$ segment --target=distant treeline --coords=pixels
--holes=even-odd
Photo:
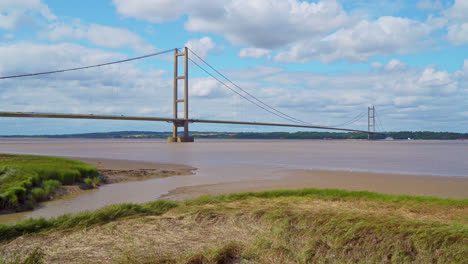
[[[220,139],[367,139],[367,133],[341,132],[297,132],[293,133],[283,132],[268,132],[260,133],[229,132],[192,132],[192,134],[195,138]],[[118,132],[89,133],[79,134],[51,135],[46,135],[26,136],[29,137],[64,138],[166,138],[172,134],[168,132],[128,131],[122,131]],[[402,139],[429,140],[445,140],[468,139],[468,133],[435,132],[423,131],[411,132],[413,131],[402,131],[400,132],[385,132],[382,134],[375,134],[375,139],[381,139],[392,138],[397,140]],[[3,136],[6,137],[20,137],[17,135],[15,136]]]

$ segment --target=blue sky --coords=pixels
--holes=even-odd
[[[185,46],[189,47],[241,87],[274,108],[309,123],[331,126],[345,122],[366,111],[368,106],[375,105],[379,123],[378,130],[419,130],[468,132],[468,0],[443,1],[439,0],[390,1],[340,0],[307,1],[295,0],[179,0],[176,5],[171,0],[109,0],[95,1],[2,0],[0,7],[0,76],[36,72],[101,63]],[[139,61],[68,73],[16,79],[0,80],[0,111],[56,112],[67,113],[132,115],[170,117],[172,112],[171,100],[173,67],[172,55],[168,54]],[[193,118],[277,122],[286,122],[239,97],[190,63],[190,113]],[[170,131],[170,124],[160,123],[76,120],[52,120],[0,118],[0,134],[54,134],[130,130]],[[192,130],[241,131],[279,131],[285,129],[258,127],[197,125],[192,126]],[[367,119],[362,118],[346,127],[367,130]]]

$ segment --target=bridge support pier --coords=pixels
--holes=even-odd
[[[174,119],[173,124],[173,132],[172,137],[168,137],[168,142],[194,142],[194,138],[189,136],[189,132],[188,99],[189,98],[188,91],[188,48],[184,47],[184,52],[179,53],[178,49],[174,49],[174,83],[173,106],[173,115]],[[178,76],[178,57],[182,56],[184,57],[184,76]],[[178,99],[178,80],[184,80],[184,99]],[[184,119],[178,119],[178,103],[182,102],[184,103]],[[183,127],[184,131],[182,137],[178,136],[178,127]]]
[[[368,107],[368,140],[374,140],[375,134],[375,108],[373,105],[372,107]]]

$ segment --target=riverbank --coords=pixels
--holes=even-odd
[[[26,259],[41,260],[47,263],[257,263],[355,263],[359,262],[382,263],[468,263],[468,200],[461,200],[391,195],[366,192],[354,192],[334,190],[304,189],[296,191],[275,191],[227,195],[215,197],[209,196],[184,202],[159,201],[143,204],[129,204],[115,205],[93,212],[82,213],[74,216],[63,216],[49,220],[40,219],[24,221],[13,225],[0,225],[0,262],[16,261],[20,263]]]

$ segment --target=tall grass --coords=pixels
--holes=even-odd
[[[441,198],[425,196],[393,195],[366,191],[350,191],[335,189],[327,189],[306,188],[298,190],[279,190],[259,192],[251,192],[239,193],[215,196],[203,196],[197,199],[186,201],[186,205],[196,205],[212,203],[218,203],[236,201],[255,198],[267,198],[290,197],[306,197],[324,199],[366,199],[403,204],[418,204],[423,203],[428,204],[445,206],[464,207],[468,206],[468,199],[459,199]]]
[[[20,206],[26,206],[31,207],[35,202],[46,199],[60,184],[72,184],[75,182],[80,182],[85,178],[98,176],[98,170],[94,167],[81,162],[62,158],[37,156],[23,155],[10,155],[0,154],[0,210],[5,209],[16,209]]]
[[[216,196],[205,196],[198,199],[191,200],[181,203],[162,200],[141,204],[135,204],[131,203],[114,205],[95,211],[82,213],[75,215],[65,215],[50,219],[39,218],[37,219],[29,219],[13,224],[0,224],[0,241],[8,240],[20,236],[24,234],[40,232],[46,230],[64,230],[70,228],[81,228],[88,227],[93,225],[106,223],[123,217],[141,215],[159,215],[164,213],[173,208],[184,205],[188,208],[195,206],[200,206],[211,203],[221,203],[257,198],[262,198],[271,199],[283,197],[306,197],[324,200],[351,199],[377,200],[385,202],[398,204],[402,203],[415,205],[436,206],[446,208],[463,208],[468,206],[468,199],[459,200],[429,197],[424,197],[400,195],[389,195],[370,192],[363,192],[328,189],[316,189],[311,188],[299,190],[288,190],[270,191],[254,193],[251,192]]]
[[[85,228],[99,224],[103,224],[129,216],[142,215],[160,215],[177,206],[177,203],[168,201],[157,201],[149,203],[139,204],[129,203],[109,206],[105,208],[91,212],[85,212],[74,215],[63,215],[56,218],[48,219],[41,218],[33,219],[29,219],[10,225],[0,224],[0,242],[14,238],[29,233],[35,233],[50,230],[62,230],[78,228]]]

